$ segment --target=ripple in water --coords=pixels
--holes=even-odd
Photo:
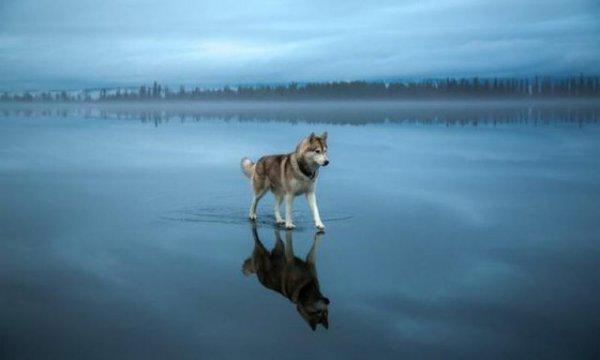
[[[222,206],[214,207],[199,207],[173,211],[160,217],[161,219],[171,221],[203,223],[235,224],[244,225],[249,223],[247,209]],[[293,212],[294,223],[299,230],[305,227],[313,227],[312,217],[307,212]],[[328,213],[327,216],[322,216],[323,222],[327,225],[328,222],[336,222],[350,220],[353,216],[352,214],[340,212]],[[265,212],[259,212],[256,224],[272,227],[277,227],[274,216]]]

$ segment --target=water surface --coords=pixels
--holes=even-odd
[[[518,106],[486,103],[446,106],[353,104],[288,105],[199,107],[171,104],[166,108],[150,105],[93,107],[3,107],[0,123],[0,357],[5,358],[329,358],[404,357],[469,358],[592,358],[599,355],[600,320],[600,238],[600,132],[597,107],[588,105]],[[240,157],[291,151],[302,136],[328,130],[331,165],[322,170],[317,195],[326,229],[316,250],[316,269],[321,292],[329,299],[328,330],[319,325],[314,332],[289,299],[263,286],[254,275],[244,276],[241,268],[256,246],[251,226],[245,218],[250,199],[249,184],[238,169]],[[295,256],[304,260],[316,237],[304,198],[298,198],[295,209],[298,229],[289,235]],[[267,196],[260,205],[257,236],[269,251],[286,233],[275,229],[271,212],[272,197]]]

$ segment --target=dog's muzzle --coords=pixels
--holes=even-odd
[[[329,164],[329,160],[325,160],[323,164],[323,166],[327,166]]]

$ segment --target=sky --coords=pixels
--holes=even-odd
[[[132,86],[156,80],[166,84],[176,84],[212,86],[243,84],[347,80],[383,80],[456,76],[502,76],[600,74],[600,0],[431,0],[369,1],[343,0],[320,1],[190,0],[0,0],[0,90],[93,88],[107,86]]]

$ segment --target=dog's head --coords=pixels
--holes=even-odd
[[[330,328],[329,327],[328,316],[328,311],[329,299],[325,297],[320,297],[314,301],[306,303],[301,303],[297,304],[297,310],[313,331],[316,330],[317,325],[320,324],[326,329]]]
[[[327,132],[324,132],[321,136],[317,136],[313,133],[312,133],[301,141],[296,149],[297,153],[310,163],[315,164],[319,166],[326,166],[330,163],[327,154]]]
[[[329,326],[328,317],[328,306],[330,303],[329,299],[321,294],[317,283],[311,282],[305,286],[300,290],[296,304],[297,304],[297,310],[306,322],[308,323],[312,330],[315,330],[318,324],[322,324],[327,330]]]

